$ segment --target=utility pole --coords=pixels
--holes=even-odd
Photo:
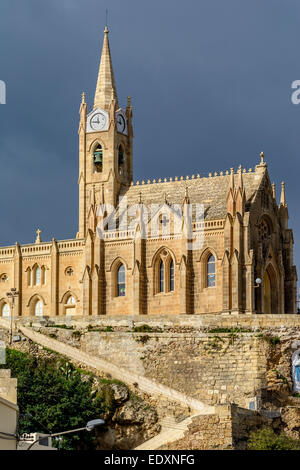
[[[11,303],[10,322],[10,330],[9,341],[9,345],[13,344],[12,343],[12,339],[13,323],[13,311],[16,297],[17,298],[19,294],[19,293],[16,288],[11,288],[11,290],[6,294],[9,299],[11,299]]]

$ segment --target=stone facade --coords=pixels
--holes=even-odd
[[[258,413],[240,408],[235,405],[223,405],[216,407],[215,415],[199,416],[194,417],[183,437],[178,440],[161,447],[161,450],[242,450],[247,449],[247,440],[251,431],[255,431],[263,426],[267,427],[272,425],[272,420],[264,417]]]
[[[93,109],[88,112],[84,94],[80,108],[79,138],[79,228],[75,239],[42,243],[39,229],[35,244],[9,246],[0,249],[0,313],[8,317],[11,308],[5,295],[12,286],[18,290],[14,314],[19,316],[112,315],[140,315],[229,313],[233,314],[254,313],[283,314],[296,312],[296,269],[293,263],[293,235],[288,226],[288,213],[284,186],[282,184],[280,204],[276,202],[275,187],[271,185],[263,153],[260,162],[253,170],[240,169],[211,174],[204,178],[197,175],[133,183],[133,143],[132,110],[130,98],[124,111],[119,107],[106,28]],[[203,204],[204,218],[198,219],[193,210],[190,220],[186,215],[187,207]],[[192,249],[189,243],[194,236],[203,242]],[[128,208],[128,225],[123,225],[123,217]],[[188,220],[192,222],[193,235],[188,232]],[[115,214],[117,227],[110,226]],[[256,277],[262,280],[261,285],[255,286]]]

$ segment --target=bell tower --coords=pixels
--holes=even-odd
[[[109,32],[106,25],[104,32],[104,38],[93,108],[89,113],[83,93],[80,109],[79,142],[79,237],[84,238],[87,234],[88,229],[95,231],[97,206],[104,203],[116,207],[120,191],[130,185],[132,178],[132,142],[133,138],[132,123],[132,110],[129,96],[125,110],[119,107],[113,70],[108,36]]]

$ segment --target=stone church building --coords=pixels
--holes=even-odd
[[[84,93],[80,109],[79,136],[79,228],[75,238],[69,240],[42,242],[39,229],[35,243],[0,248],[0,315],[10,317],[11,305],[6,293],[13,287],[18,291],[13,314],[21,316],[94,315],[201,314],[296,313],[296,269],[293,263],[293,233],[288,227],[288,211],[283,182],[279,206],[276,201],[275,186],[271,184],[263,153],[255,168],[233,170],[211,174],[207,177],[196,175],[133,182],[133,142],[132,109],[129,97],[125,111],[119,107],[112,65],[107,28],[105,28],[104,39],[93,109],[88,112]],[[193,208],[190,218],[181,217],[186,207],[203,206],[203,216],[199,222]],[[201,243],[191,246],[189,241],[201,234]],[[122,223],[124,212],[128,213],[127,224]],[[115,223],[111,226],[113,208]],[[189,220],[192,233],[186,229]]]

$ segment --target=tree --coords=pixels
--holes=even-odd
[[[34,432],[53,433],[80,427],[84,427],[89,420],[102,416],[106,409],[105,399],[102,395],[93,391],[93,377],[85,375],[84,381],[81,372],[66,360],[60,357],[56,359],[44,358],[42,359],[8,348],[6,365],[0,366],[11,369],[12,375],[18,379],[19,434]],[[60,447],[67,450],[82,449],[96,449],[95,434],[84,431],[74,435],[65,436],[61,442]]]

